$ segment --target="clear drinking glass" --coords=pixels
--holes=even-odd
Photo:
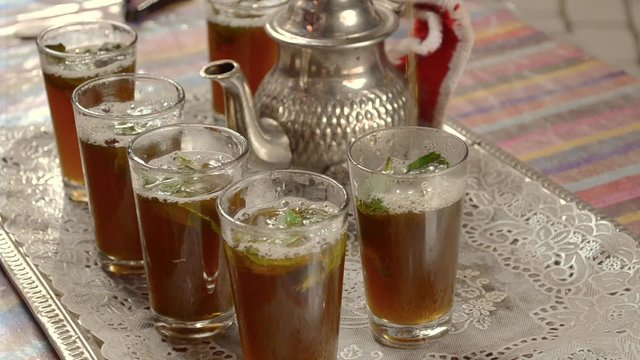
[[[248,143],[243,137],[229,129],[201,124],[181,124],[158,128],[145,133],[134,139],[129,148],[129,157],[142,240],[151,309],[156,317],[155,325],[159,332],[173,338],[192,339],[210,336],[222,331],[232,323],[234,315],[227,263],[223,250],[216,204],[219,193],[228,184],[241,178],[246,170],[249,151]]]
[[[239,63],[245,75],[251,90],[255,94],[260,83],[269,70],[276,64],[278,57],[278,44],[265,33],[264,26],[270,15],[285,4],[288,0],[208,0],[209,6],[207,25],[209,57],[210,61],[225,59],[232,59]],[[214,110],[220,114],[224,113],[224,104],[223,91],[219,84],[212,82],[213,90]]]
[[[135,47],[137,39],[137,33],[126,24],[105,20],[95,20],[55,26],[45,30],[37,37],[37,46],[54,129],[65,190],[68,197],[75,201],[87,201],[86,194],[71,100],[71,94],[76,87],[86,81],[104,75],[116,73],[127,73],[135,71]]]
[[[361,136],[352,143],[348,155],[352,189],[356,203],[358,228],[367,304],[369,309],[370,327],[376,340],[386,345],[397,347],[419,347],[446,334],[449,330],[453,303],[462,210],[466,182],[467,146],[460,138],[441,130],[421,127],[397,127],[372,132]]]
[[[280,170],[251,175],[229,186],[219,197],[218,206],[226,253],[228,258],[240,335],[245,360],[280,359],[295,360],[299,359],[336,360],[339,326],[345,249],[347,238],[347,219],[348,197],[345,188],[326,176],[306,171]]]
[[[139,232],[127,154],[128,143],[137,135],[149,129],[163,125],[182,121],[182,114],[185,97],[183,89],[172,80],[158,76],[130,73],[109,75],[91,80],[80,85],[72,94],[72,101],[74,112],[85,180],[94,227],[96,243],[101,257],[103,267],[106,271],[117,274],[140,274],[144,272]]]

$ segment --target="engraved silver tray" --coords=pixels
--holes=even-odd
[[[358,247],[353,235],[350,240],[346,257],[339,350],[340,359],[640,359],[640,242],[610,219],[606,219],[568,192],[535,173],[513,158],[456,124],[448,123],[448,129],[467,139],[471,154],[469,182],[463,217],[463,231],[452,333],[440,341],[420,350],[403,350],[384,347],[373,341],[368,329]],[[96,253],[87,205],[70,202],[64,197],[52,130],[47,127],[19,127],[0,132],[0,262],[28,305],[60,356],[67,359],[242,359],[236,327],[212,340],[187,345],[167,343],[154,329],[147,303],[145,281],[141,278],[113,278],[101,271]],[[206,96],[191,96],[186,109],[190,120],[214,122]]]

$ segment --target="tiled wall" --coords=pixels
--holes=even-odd
[[[493,0],[503,2],[512,7],[518,16],[535,27],[542,30],[551,35],[580,46],[588,53],[599,59],[621,68],[634,75],[640,77],[640,0]]]

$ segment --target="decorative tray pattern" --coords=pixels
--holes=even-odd
[[[502,152],[467,133],[456,125],[448,124],[469,140],[471,155],[469,181],[463,216],[463,230],[452,334],[422,350],[403,350],[384,347],[373,341],[368,329],[358,246],[353,235],[350,240],[346,260],[339,352],[339,359],[638,359],[640,352],[640,251],[638,242],[611,221],[600,217],[592,210],[569,194],[531,172]],[[21,127],[0,132],[0,262],[24,298],[60,356],[66,359],[242,359],[236,327],[213,340],[185,345],[168,343],[154,330],[147,302],[144,278],[111,278],[100,269],[95,250],[88,206],[68,201],[63,194],[53,135],[49,128]],[[187,107],[197,121],[212,121],[201,100],[196,97]]]

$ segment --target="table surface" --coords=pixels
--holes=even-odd
[[[590,57],[578,48],[557,41],[517,19],[509,9],[476,1],[466,1],[465,5],[470,13],[476,37],[473,54],[446,111],[449,118],[460,123],[575,194],[602,214],[616,220],[637,238],[640,231],[640,123],[640,80]],[[208,61],[203,1],[192,0],[171,6],[138,25],[138,70],[174,78],[186,88],[204,85],[196,73]],[[0,129],[31,124],[45,124],[50,120],[41,76],[34,40],[19,40],[6,33],[0,33],[2,40],[0,106],[3,110]],[[55,352],[4,273],[0,273],[0,359],[57,359]],[[9,0],[0,5],[3,30],[7,29],[18,13],[44,5],[48,2]]]

